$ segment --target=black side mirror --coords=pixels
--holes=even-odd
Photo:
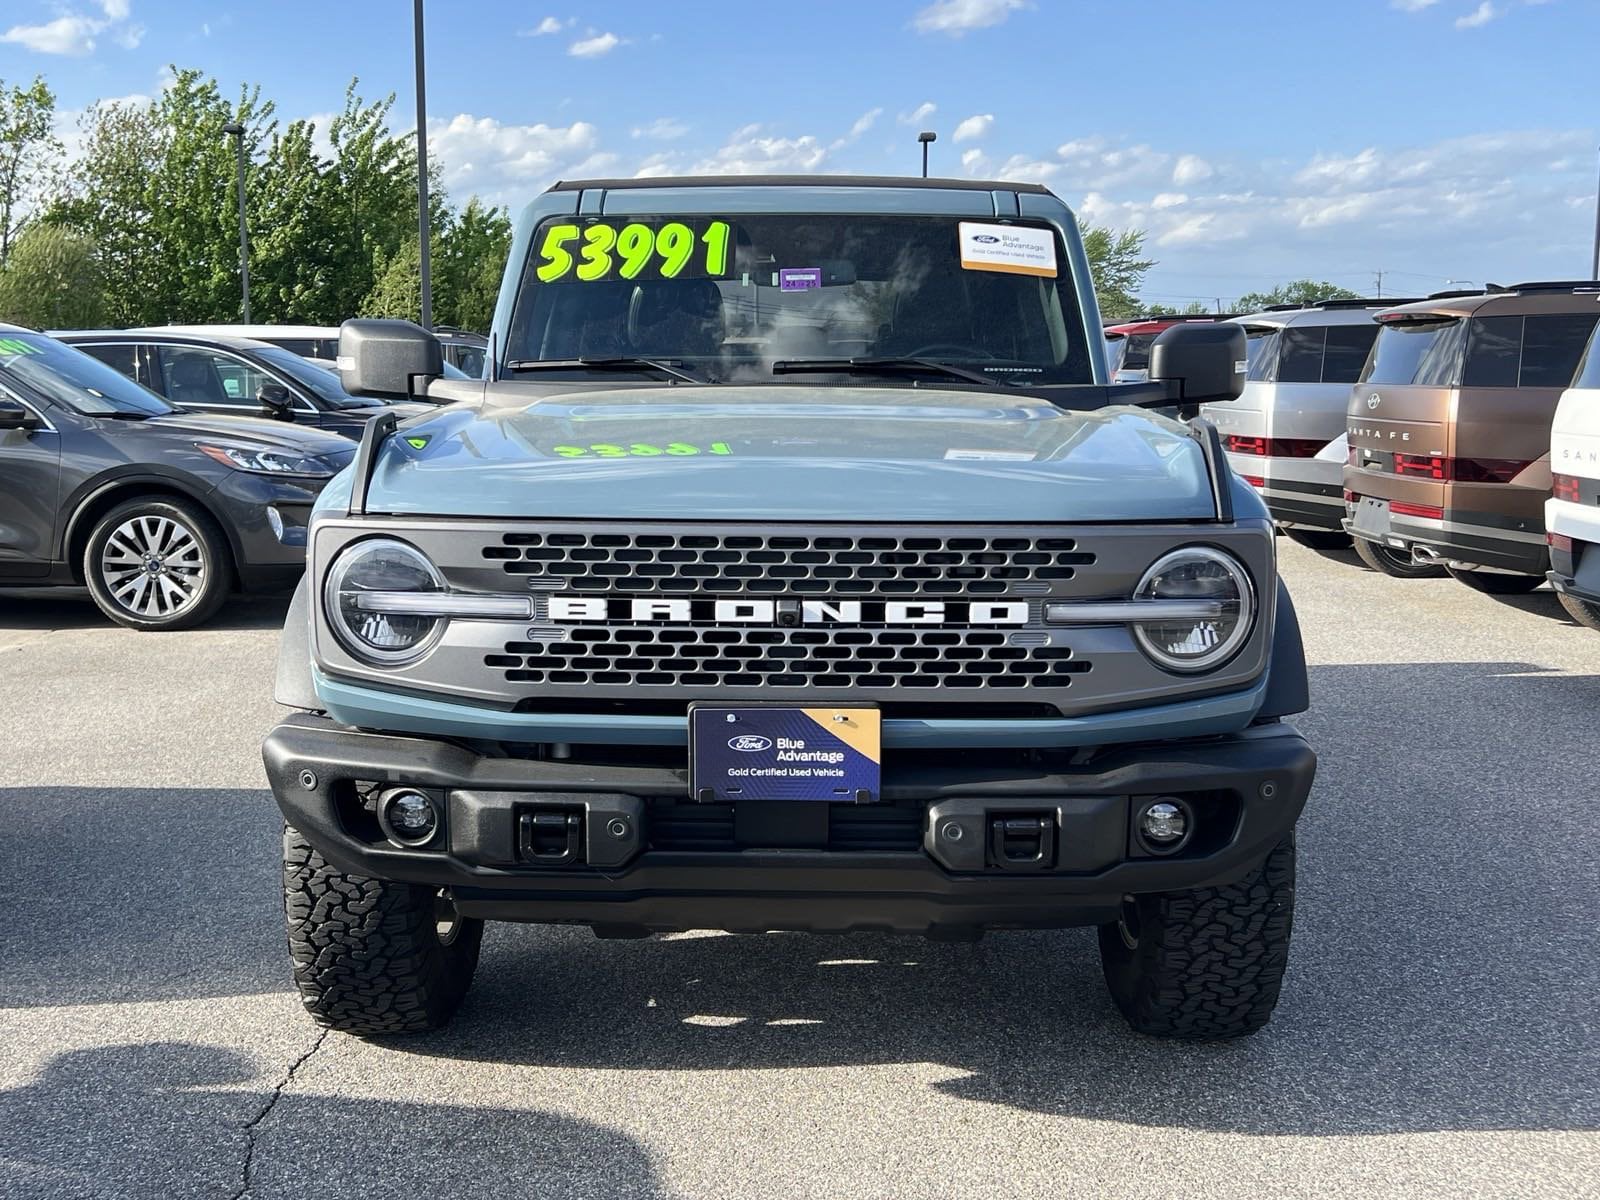
[[[256,398],[263,411],[263,415],[271,419],[293,422],[293,397],[287,387],[280,383],[267,382],[259,387]]]
[[[40,417],[28,407],[7,397],[0,396],[0,430],[33,430],[43,426]]]
[[[1238,324],[1189,322],[1170,327],[1156,338],[1150,352],[1149,379],[1178,385],[1180,412],[1191,416],[1200,404],[1236,400],[1242,393],[1246,378],[1247,340],[1244,328]]]
[[[349,394],[387,400],[405,400],[415,395],[425,379],[443,374],[443,356],[441,344],[435,336],[411,322],[387,319],[353,319],[345,321],[341,327],[338,362],[341,383]]]

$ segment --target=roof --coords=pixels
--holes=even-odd
[[[1103,325],[1103,333],[1107,335],[1135,335],[1147,333],[1158,333],[1177,325],[1187,323],[1215,323],[1224,319],[1222,315],[1210,315],[1186,314],[1126,319]]]
[[[1040,184],[966,179],[928,178],[917,176],[862,176],[810,174],[806,175],[734,175],[565,180],[554,183],[547,191],[616,190],[652,189],[676,187],[795,187],[922,188],[938,190],[1009,191],[1051,195],[1049,189]]]
[[[1593,312],[1600,302],[1600,281],[1537,281],[1518,284],[1511,287],[1461,294],[1440,294],[1418,302],[1394,306],[1378,314],[1378,319],[1387,321],[1422,318],[1429,316],[1455,317],[1578,312]]]
[[[1376,319],[1378,313],[1404,302],[1397,298],[1389,300],[1377,299],[1326,301],[1307,307],[1288,305],[1271,306],[1258,312],[1239,316],[1233,322],[1243,325],[1282,328],[1293,326],[1325,326],[1367,323]]]
[[[27,327],[0,322],[0,332],[15,333],[33,333],[37,331]]]
[[[132,341],[151,343],[218,346],[235,350],[274,350],[279,349],[270,343],[254,339],[227,335],[159,329],[88,329],[84,330],[48,330],[51,336],[67,342],[89,341]]]
[[[140,328],[140,332],[172,332],[210,334],[261,339],[267,336],[306,338],[338,338],[340,330],[338,326],[295,325],[268,323],[246,324],[173,324]]]

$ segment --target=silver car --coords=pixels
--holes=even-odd
[[[1243,395],[1234,402],[1204,406],[1203,415],[1218,427],[1232,469],[1259,490],[1276,524],[1293,540],[1320,550],[1349,547],[1350,539],[1340,526],[1345,514],[1342,473],[1346,458],[1346,412],[1352,385],[1357,381],[1378,332],[1374,314],[1403,300],[1328,300],[1309,308],[1287,307],[1234,318],[1247,329],[1248,371]]]

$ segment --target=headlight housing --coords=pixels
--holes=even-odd
[[[225,466],[251,473],[322,478],[331,478],[339,468],[319,457],[291,450],[273,449],[240,443],[196,443],[198,450]]]
[[[445,590],[445,580],[427,557],[409,544],[390,538],[374,538],[352,544],[335,559],[324,580],[323,599],[328,622],[340,644],[358,659],[379,666],[398,666],[415,660],[430,650],[444,628],[445,618],[427,612],[411,613],[396,610],[404,606],[394,603],[396,593],[413,594],[422,599]],[[379,600],[382,595],[384,612],[372,606]]]
[[[1221,550],[1193,545],[1166,554],[1147,570],[1134,593],[1134,607],[1149,601],[1192,601],[1212,604],[1212,612],[1202,616],[1165,617],[1155,620],[1136,620],[1132,625],[1134,636],[1144,653],[1165,670],[1182,673],[1206,672],[1220,666],[1236,654],[1250,635],[1256,616],[1255,593],[1248,573],[1238,560]]]

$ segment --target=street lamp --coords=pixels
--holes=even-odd
[[[243,139],[245,127],[237,121],[225,124],[222,128],[222,134],[235,138],[236,144],[239,238],[242,291],[242,320],[245,325],[251,324],[250,286],[248,267],[248,244],[246,220],[245,183],[245,150]]]
[[[930,131],[923,131],[918,134],[918,141],[921,145],[922,151],[922,178],[928,178],[928,165],[929,145],[937,140],[937,133]]]

